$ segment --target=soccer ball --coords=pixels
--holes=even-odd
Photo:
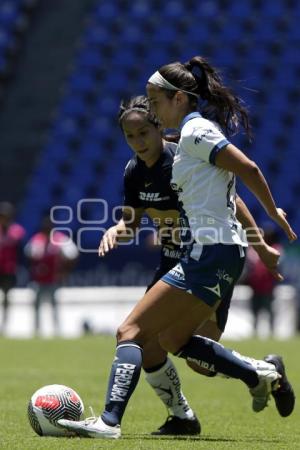
[[[72,389],[63,385],[54,384],[42,387],[33,394],[28,405],[28,415],[29,421],[34,431],[41,436],[68,436],[68,431],[56,424],[59,419],[66,419],[76,421],[80,419],[84,411],[84,405],[79,395]]]

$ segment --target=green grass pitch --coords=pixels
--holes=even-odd
[[[124,449],[128,450],[201,449],[219,450],[223,449],[288,450],[300,449],[300,414],[297,404],[293,415],[283,420],[276,412],[274,400],[264,412],[256,414],[251,411],[251,397],[241,381],[217,378],[211,379],[199,376],[186,367],[184,361],[176,359],[176,365],[181,375],[184,392],[202,423],[202,433],[200,437],[192,438],[159,438],[150,436],[150,432],[157,428],[166,419],[166,411],[144,380],[142,373],[140,383],[129,405],[122,424],[122,438],[117,441],[95,440],[91,439],[38,437],[32,430],[27,419],[27,404],[34,391],[44,385],[56,383],[68,385],[76,390],[83,399],[87,415],[90,404],[98,414],[101,409],[105,395],[107,379],[114,351],[114,337],[89,337],[76,340],[0,340],[0,399],[1,405],[0,450],[21,450]],[[273,351],[284,355],[289,377],[293,383],[298,399],[300,395],[300,360],[299,356],[300,338],[295,338],[287,341],[255,340],[224,343],[229,347],[234,348],[242,353],[260,357]]]

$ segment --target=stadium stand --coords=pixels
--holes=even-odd
[[[31,14],[38,1],[39,0],[3,0],[0,4],[0,81],[5,81],[12,75],[14,68],[14,63],[16,56],[22,45],[22,38],[28,27]]]

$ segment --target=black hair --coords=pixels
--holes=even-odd
[[[177,62],[165,65],[159,69],[159,73],[169,82],[179,89],[192,93],[188,95],[191,106],[198,110],[198,102],[196,95],[204,102],[200,107],[201,112],[203,116],[216,121],[219,123],[227,135],[232,135],[242,126],[245,130],[249,138],[251,138],[251,129],[247,109],[241,104],[241,100],[234,94],[230,88],[224,85],[220,74],[204,57],[196,56],[185,63]],[[175,95],[176,91],[166,89],[167,96],[171,98]]]
[[[171,132],[173,133],[167,133],[163,135],[164,140],[178,144],[180,139],[180,133],[176,132],[177,133]]]
[[[128,114],[133,111],[140,112],[144,114],[149,122],[158,128],[160,126],[160,122],[151,110],[151,106],[149,101],[146,96],[138,96],[130,98],[129,100],[122,100],[119,110],[118,117],[119,124],[122,129],[122,122],[124,118]]]

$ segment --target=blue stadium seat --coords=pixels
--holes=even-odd
[[[114,70],[113,68],[117,66],[118,70],[123,70],[123,68],[127,68],[134,67],[137,58],[133,48],[129,47],[124,47],[123,51],[116,54],[113,61],[113,64],[112,70]]]
[[[159,32],[152,36],[151,40],[154,44],[155,45],[166,44],[176,42],[176,40],[181,38],[180,37],[178,31],[174,25],[170,24],[167,23]]]
[[[151,16],[152,11],[150,2],[145,0],[140,0],[131,3],[130,8],[128,14],[132,19],[133,20],[140,20],[147,19],[147,17]]]
[[[109,137],[113,132],[110,119],[104,115],[101,117],[97,117],[93,118],[87,128],[86,133],[86,138],[89,139],[91,138],[95,140],[104,139],[105,137]]]
[[[129,76],[126,72],[119,69],[114,71],[110,72],[106,79],[103,81],[103,85],[107,91],[105,92],[111,92],[115,90],[121,90],[125,88],[129,81]]]
[[[101,161],[104,157],[105,150],[104,150],[100,140],[95,140],[89,139],[91,140],[85,140],[80,148],[80,150],[79,155],[77,160],[77,164],[84,168],[85,165],[87,165],[95,163]]]
[[[11,29],[15,26],[17,22],[21,17],[21,13],[20,13],[18,5],[14,2],[10,1],[4,1],[0,6],[0,27],[5,27],[3,28]]]
[[[203,2],[199,2],[198,0],[193,6],[193,8],[194,16],[199,19],[202,19],[201,26],[205,23],[208,18],[213,18],[220,14],[220,8],[218,4],[218,2],[209,1]],[[224,11],[222,11],[223,15]]]
[[[93,48],[86,47],[80,54],[77,59],[79,68],[87,69],[99,69],[104,62],[104,58],[100,50]]]
[[[121,12],[118,7],[117,2],[101,2],[100,4],[96,5],[96,6],[93,12],[93,16],[99,20],[99,23],[104,23],[113,19],[118,16],[119,12]]]
[[[248,1],[239,1],[237,2],[234,1],[230,2],[228,6],[229,6],[226,12],[229,17],[233,20],[238,21],[243,18],[251,16],[253,14],[252,7],[251,3]]]
[[[67,117],[66,116],[58,119],[56,123],[54,123],[53,132],[53,137],[56,139],[60,139],[65,142],[66,141],[71,139],[77,136],[79,132],[78,130],[78,126],[75,120]]]
[[[14,39],[12,33],[7,29],[0,29],[0,50],[6,50],[11,47],[14,41]]]
[[[78,93],[85,94],[91,92],[95,89],[95,79],[92,75],[91,73],[83,72],[73,74],[70,78],[69,85],[71,91]]]
[[[85,116],[87,112],[86,104],[85,101],[82,96],[78,95],[69,95],[71,96],[65,98],[62,103],[60,109],[60,113],[64,116],[74,117],[75,118],[79,116]]]
[[[260,11],[263,17],[268,18],[270,22],[271,20],[277,17],[281,17],[284,12],[285,8],[285,4],[284,0],[273,0],[271,1],[265,1],[261,2],[261,7]]]
[[[131,44],[139,41],[140,40],[145,39],[145,32],[139,24],[129,23],[128,22],[127,26],[123,27],[120,33],[120,34],[119,38],[123,45]]]
[[[93,110],[93,115],[94,113],[97,118],[99,115],[110,115],[116,118],[117,118],[118,113],[119,109],[120,101],[119,99],[110,95],[109,96],[105,95],[97,99],[94,105]]]

